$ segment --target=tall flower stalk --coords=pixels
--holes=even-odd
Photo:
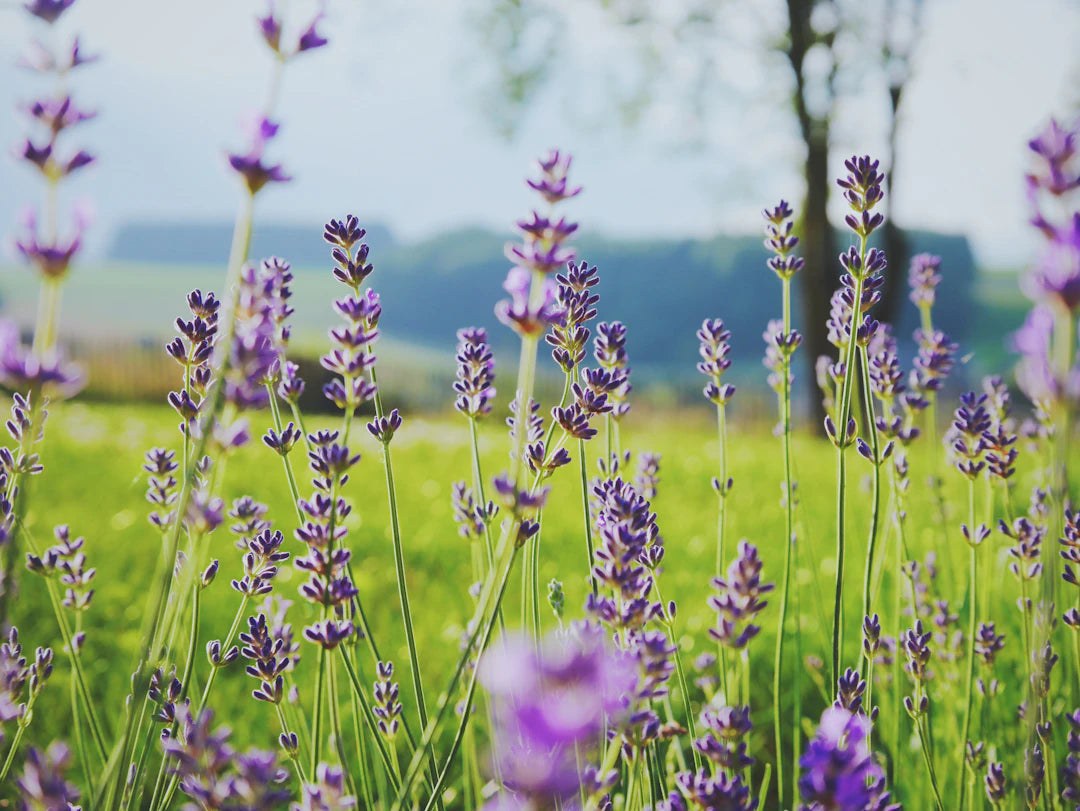
[[[961,406],[956,410],[951,432],[952,449],[956,457],[955,467],[968,480],[968,523],[962,525],[961,530],[969,549],[969,572],[968,595],[969,624],[967,638],[967,668],[961,737],[961,747],[968,747],[974,694],[976,630],[978,621],[978,562],[977,547],[991,534],[988,526],[975,524],[975,493],[976,481],[986,466],[985,455],[988,446],[987,438],[991,425],[991,420],[985,406],[987,395],[970,392],[961,396]],[[965,764],[961,760],[957,807],[963,809],[967,783],[965,776]]]
[[[185,444],[182,481],[175,503],[177,516],[186,516],[193,497],[200,469],[212,439],[220,429],[219,420],[226,402],[227,380],[233,361],[234,349],[244,353],[246,347],[235,347],[236,325],[235,313],[240,294],[239,285],[250,247],[255,197],[266,185],[290,180],[281,165],[268,163],[264,150],[277,133],[279,127],[269,120],[277,95],[278,74],[284,62],[302,53],[326,45],[326,40],[317,34],[315,27],[321,15],[314,20],[287,52],[282,50],[282,23],[271,8],[266,17],[258,19],[259,27],[268,46],[275,55],[276,65],[266,108],[253,123],[249,147],[247,152],[228,154],[228,164],[240,179],[243,192],[234,228],[226,273],[224,303],[219,339],[210,365],[211,371],[205,384],[206,394],[199,402],[192,400],[184,419],[195,441]],[[143,724],[147,705],[145,700],[154,668],[162,654],[155,646],[171,594],[184,596],[192,587],[194,572],[187,566],[179,589],[174,581],[174,561],[179,550],[184,521],[175,520],[169,530],[164,555],[150,590],[151,606],[145,617],[131,691],[136,700],[126,710],[127,719],[117,745],[119,755],[106,770],[106,779],[115,774],[107,798],[123,795],[122,786],[136,747],[136,731]],[[252,387],[260,384],[256,378],[248,381]]]
[[[544,503],[546,490],[538,490],[539,476],[529,485],[524,477],[529,420],[520,417],[515,423],[512,439],[511,471],[495,480],[495,487],[507,515],[495,553],[496,564],[482,584],[469,634],[450,680],[433,716],[423,730],[412,758],[402,777],[393,808],[401,809],[450,707],[450,700],[470,660],[486,648],[512,571],[520,550],[540,528],[531,518]],[[533,394],[538,339],[561,317],[556,304],[554,285],[545,271],[544,256],[560,256],[556,245],[526,238],[521,262],[511,269],[503,286],[510,297],[496,305],[496,316],[519,335],[522,344],[515,401],[515,414],[527,415]],[[567,176],[571,160],[569,155],[553,151],[539,161],[540,178],[528,182],[551,206],[580,194],[581,188],[570,186]],[[462,715],[450,750],[434,786],[433,803],[441,790],[468,723],[477,684],[477,670],[473,667],[462,706]]]
[[[49,78],[54,86],[50,94],[25,104],[22,110],[35,132],[16,146],[15,155],[36,172],[44,184],[43,218],[40,224],[36,209],[28,210],[14,244],[15,251],[40,277],[39,300],[31,347],[23,348],[16,330],[5,330],[0,367],[0,381],[12,390],[27,392],[30,398],[30,420],[34,427],[27,432],[29,443],[23,451],[30,454],[43,438],[43,412],[48,398],[60,399],[75,394],[82,386],[82,375],[76,368],[65,364],[57,343],[62,288],[79,250],[89,217],[81,205],[75,209],[69,234],[62,237],[59,206],[60,186],[67,178],[95,162],[95,156],[83,149],[73,149],[66,144],[70,129],[95,117],[96,113],[81,108],[70,93],[70,74],[75,69],[97,60],[81,50],[77,36],[65,50],[57,47],[58,22],[75,1],[56,3],[39,1],[22,4],[30,16],[49,32],[50,47],[34,39],[32,49],[21,61],[20,66]],[[0,565],[0,624],[8,622],[9,604],[15,589],[15,567],[19,546],[16,533],[3,537]],[[11,517],[19,524],[27,513],[31,484],[24,471],[14,470],[10,479]]]
[[[858,247],[851,247],[839,257],[845,272],[841,278],[842,287],[834,299],[834,314],[829,327],[840,336],[844,364],[842,385],[836,415],[826,417],[825,425],[826,433],[837,449],[836,572],[833,617],[830,683],[835,683],[843,646],[843,595],[846,546],[846,449],[855,442],[856,422],[852,417],[852,402],[856,388],[858,345],[869,341],[876,324],[863,316],[881,294],[876,290],[882,282],[877,273],[885,267],[885,257],[878,249],[867,249],[868,238],[884,221],[884,216],[872,211],[884,197],[881,185],[885,176],[878,171],[878,161],[866,156],[851,158],[844,162],[849,175],[837,181],[851,210],[844,220],[858,240]]]
[[[793,478],[791,409],[792,357],[801,342],[801,336],[791,325],[791,280],[804,264],[804,260],[792,254],[799,241],[794,235],[793,211],[784,200],[774,208],[763,212],[767,222],[765,246],[774,254],[766,263],[782,283],[782,318],[779,324],[771,322],[765,334],[768,349],[766,364],[771,369],[770,384],[778,391],[784,462],[784,479],[782,496],[784,508],[784,571],[781,582],[773,681],[774,735],[777,757],[776,774],[779,806],[783,807],[784,789],[781,695],[784,667],[784,648],[789,600],[791,591],[792,561],[796,540],[794,530],[795,483]],[[799,762],[801,710],[801,663],[796,662],[793,689],[795,701],[792,729],[793,763]],[[800,635],[801,618],[797,618],[795,634]],[[793,778],[793,797],[797,792],[797,778]]]

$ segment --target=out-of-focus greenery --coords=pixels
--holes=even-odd
[[[168,408],[74,403],[55,406],[47,424],[44,452],[45,473],[34,480],[29,524],[38,544],[47,544],[53,525],[66,523],[87,539],[86,554],[98,571],[93,608],[86,616],[85,666],[110,731],[119,723],[151,577],[163,549],[160,538],[147,521],[142,455],[150,446],[179,446],[180,436]],[[468,433],[463,419],[448,415],[433,419],[409,417],[393,442],[409,586],[429,701],[434,701],[458,654],[460,637],[471,610],[469,542],[457,535],[450,509],[450,482],[469,478]],[[663,598],[678,601],[678,638],[688,662],[712,648],[706,629],[715,617],[706,605],[715,558],[716,498],[709,481],[715,475],[718,443],[707,411],[631,413],[622,430],[624,448],[662,453],[662,479],[654,505],[667,548],[660,583]],[[353,444],[364,454],[345,491],[355,507],[347,522],[359,588],[380,646],[398,665],[402,700],[415,725],[405,646],[394,580],[383,475],[375,441],[358,425]],[[794,439],[798,486],[798,601],[791,612],[803,629],[802,654],[828,658],[834,561],[834,450],[821,439],[801,434]],[[730,471],[736,481],[729,508],[728,559],[743,536],[760,546],[768,582],[781,579],[783,533],[781,443],[761,423],[770,413],[749,414],[736,398],[729,442]],[[558,472],[543,522],[540,581],[557,578],[565,584],[568,620],[580,617],[586,588],[581,496],[573,465]],[[959,601],[964,593],[966,549],[958,529],[965,516],[949,514],[941,526],[926,487],[911,488],[909,543],[913,558],[934,550],[941,568],[930,595]],[[279,459],[257,440],[227,461],[224,492],[227,502],[244,493],[270,504],[269,518],[288,536],[287,549],[296,554],[302,546],[291,538],[295,520]],[[214,699],[221,720],[233,728],[236,746],[275,747],[276,723],[271,708],[249,698],[253,683],[237,662],[222,675]],[[857,666],[860,593],[868,512],[868,465],[852,453],[845,665]],[[212,555],[221,560],[221,573],[205,594],[196,683],[206,678],[205,641],[223,637],[240,600],[228,582],[240,574],[240,556],[224,526],[212,536]],[[998,665],[1003,676],[1021,668],[1014,582],[1003,576],[1006,541],[996,533],[981,550],[994,582],[985,614],[1010,636]],[[751,647],[752,706],[758,708],[751,752],[771,751],[771,685],[776,601],[762,615],[764,631]],[[22,571],[14,615],[26,647],[60,644],[43,585],[37,577]],[[71,735],[67,660],[58,650],[55,675],[39,705],[28,741],[39,744]],[[959,663],[940,663],[935,652],[935,725],[947,730],[960,705]],[[896,535],[886,528],[878,548],[886,573],[876,606],[886,617],[885,632],[891,635]],[[491,420],[482,427],[481,446],[488,477],[504,469],[508,445],[502,422]],[[290,613],[297,636],[313,612],[297,598],[298,573],[287,563],[275,582],[275,592],[297,602]],[[906,737],[912,726],[888,689],[877,687],[873,694],[889,730],[897,712]],[[1005,694],[983,712],[987,722],[1017,705],[1022,679],[1009,679]],[[310,701],[315,657],[306,642],[296,678],[305,705]],[[809,723],[825,706],[811,679],[805,679],[804,709]],[[504,605],[509,626],[518,626],[520,594],[516,575]],[[922,775],[914,750],[905,777],[911,796],[920,796]],[[931,469],[924,451],[914,451],[911,481],[921,484]],[[960,474],[943,472],[952,504],[965,504]],[[1031,482],[1024,469],[1015,501],[1024,505]],[[250,415],[255,437],[269,425],[269,415]],[[307,480],[299,448],[292,457],[301,482]],[[1011,749],[996,754],[1018,769]],[[556,625],[545,603],[543,617],[547,629]],[[308,428],[331,425],[322,418]]]

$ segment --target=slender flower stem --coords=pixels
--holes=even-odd
[[[108,755],[102,725],[96,713],[94,700],[89,692],[79,653],[74,641],[73,635],[67,619],[63,612],[62,603],[56,586],[51,578],[45,577],[46,588],[62,638],[72,664],[72,668],[87,715],[88,723],[97,753],[103,762],[107,761]],[[20,525],[27,546],[35,554],[39,554],[30,534],[24,525]]]
[[[288,756],[293,763],[298,777],[302,784],[306,784],[309,781],[300,759],[295,753]],[[290,729],[280,704],[275,704],[275,709],[283,732],[286,736],[290,734]],[[350,785],[352,784],[351,773],[345,768],[346,773],[346,777]],[[355,792],[355,787],[349,789]],[[344,769],[344,760],[342,760],[343,766]]]
[[[874,400],[869,372],[869,360],[867,347],[863,346],[859,350],[863,400],[867,427],[870,439],[870,447],[874,458],[872,476],[871,514],[863,581],[863,616],[867,617],[871,616],[871,581],[875,552],[879,531],[879,523],[881,484],[881,460],[879,455],[880,445],[875,415]]]
[[[281,454],[282,461],[293,504],[297,514],[298,521],[302,524],[304,519],[302,511],[299,505],[300,495],[295,476],[287,454]],[[266,389],[268,394],[270,409],[275,430],[280,436],[283,429],[283,425],[280,411],[277,401],[277,397],[272,384],[266,383]]]
[[[584,439],[578,439],[578,454],[583,510],[584,533],[586,542],[588,578],[594,595],[598,594],[598,585],[593,572],[594,560],[594,545],[589,503],[589,493],[585,443]]]
[[[526,568],[530,573],[530,586],[529,590],[531,609],[531,629],[537,651],[539,652],[540,642],[542,633],[540,616],[539,579],[539,551],[543,525],[542,519],[543,515],[542,510],[538,510],[536,519],[540,528],[531,541],[527,552],[531,564]]]
[[[355,797],[359,796],[346,755],[345,744],[340,717],[339,700],[339,695],[337,687],[336,670],[333,657],[329,657],[328,682],[330,698],[329,703],[329,711],[331,730],[339,762],[345,774],[346,781],[351,795]],[[283,731],[287,736],[290,732],[281,712],[280,704],[278,709],[282,724]],[[297,759],[297,766],[299,769],[299,763]],[[346,653],[345,658],[349,658]]]
[[[34,701],[29,701],[23,716],[21,716],[17,725],[16,733],[12,740],[11,746],[0,770],[0,785],[5,780],[13,763],[21,742],[26,730],[29,725],[29,718],[32,717],[32,712]],[[73,700],[73,712],[75,709],[75,705]]]
[[[669,614],[666,603],[661,595],[658,576],[654,581],[654,587],[657,593],[657,601],[661,604],[662,618],[669,636],[673,642],[675,665],[685,714],[688,733],[691,740],[697,737],[696,727],[690,699],[690,694],[681,655],[680,649],[675,632],[675,617]],[[700,756],[696,748],[691,747],[695,768],[701,768]]]
[[[974,690],[975,656],[975,643],[977,624],[978,602],[978,588],[977,547],[973,542],[977,537],[977,530],[975,524],[975,478],[969,478],[968,502],[969,506],[969,531],[971,535],[969,542],[969,571],[970,575],[969,594],[968,654],[965,697],[960,745],[959,750],[960,764],[957,809],[964,808],[966,781],[964,777],[966,769],[966,744],[969,739]]]
[[[720,486],[718,507],[717,534],[716,577],[722,576],[724,565],[724,542],[726,523],[726,504],[728,475],[727,470],[726,425],[726,406],[717,404],[717,420],[719,456]]]
[[[529,574],[529,593],[531,608],[532,631],[535,641],[538,647],[541,633],[540,608],[540,584],[539,580],[540,552],[540,545],[543,527],[542,522],[542,512],[538,512],[537,521],[540,527],[536,534],[530,542],[526,570]],[[559,408],[564,408],[571,392],[572,378],[571,374],[567,373],[565,377],[565,384],[559,403]],[[552,451],[550,445],[556,424],[553,418],[549,423],[544,445],[546,454]]]
[[[417,709],[421,727],[427,727],[428,718],[416,645],[405,574],[397,498],[389,442],[383,443],[383,458],[390,513],[394,558],[399,600],[402,613],[410,662],[412,684],[417,704]],[[436,765],[433,756],[429,767],[433,775]]]
[[[371,784],[371,776],[369,772],[367,734],[361,727],[361,713],[356,695],[351,690],[349,694],[355,747],[357,751],[360,774],[362,797],[366,808],[375,808],[374,794]]]
[[[781,374],[782,380],[781,411],[785,475],[784,484],[785,525],[784,550],[784,570],[781,588],[773,678],[773,704],[778,806],[783,807],[784,788],[781,690],[784,668],[784,644],[791,587],[792,559],[794,543],[794,486],[792,465],[791,430],[791,354],[784,354],[782,362]],[[791,331],[790,278],[782,278],[782,304],[783,332],[785,336]],[[800,691],[801,665],[796,664],[794,691]],[[796,715],[793,725],[794,740],[800,736],[799,721]],[[797,777],[794,790],[797,797]]]
[[[928,720],[920,716],[916,723],[925,764],[931,784],[935,805],[937,811],[944,811],[944,806],[942,801],[932,755]]]
[[[313,723],[312,736],[312,745],[309,771],[314,774],[322,758],[323,734],[323,708],[325,703],[326,679],[326,674],[328,667],[326,648],[320,648],[312,713]]]
[[[425,723],[418,745],[403,776],[393,809],[401,809],[425,757],[434,758],[431,748],[433,739],[449,708],[454,692],[472,653],[473,645],[479,640],[478,657],[486,647],[518,552],[517,544],[512,542],[512,533],[516,532],[517,520],[506,521],[495,555],[497,562],[505,555],[507,559],[505,570],[500,574],[497,566],[491,570],[482,587],[474,616],[473,629],[459,658],[450,682],[438,703],[435,716]],[[527,434],[528,410],[534,387],[538,336],[525,334],[522,338],[521,361],[518,371],[517,400],[517,414],[513,436],[512,477],[515,487],[520,487],[522,477],[523,459]],[[478,671],[474,668],[455,742],[459,746],[469,719]],[[436,781],[432,799],[440,803],[439,789],[444,781],[457,746],[453,748],[442,773]],[[539,294],[543,280],[534,274],[532,285],[534,293]],[[487,616],[489,604],[494,600],[494,606],[489,619]]]
[[[480,458],[477,421],[475,417],[470,417],[469,422],[471,445],[471,455],[474,485],[479,503],[482,509],[486,510],[487,500],[485,491]],[[484,534],[487,570],[494,566],[494,545],[490,525],[490,517],[485,514],[484,527]]]
[[[723,404],[717,404],[718,457],[720,473],[720,487],[718,492],[717,539],[717,552],[715,572],[717,577],[721,577],[724,569],[724,544],[726,521],[727,482],[726,409]],[[718,643],[718,663],[720,672],[721,686],[725,696],[725,700],[730,702],[726,655],[726,648],[722,643]]]
[[[837,438],[837,477],[838,481],[836,521],[837,529],[835,593],[833,611],[833,630],[830,684],[835,684],[839,671],[843,640],[842,600],[843,596],[845,552],[846,466],[847,432],[852,395],[856,373],[855,368],[858,327],[862,316],[861,306],[863,287],[863,278],[860,273],[855,279],[850,331],[846,351],[845,370],[836,426]],[[860,240],[860,267],[864,267],[866,258],[866,239],[864,235]]]
[[[360,682],[355,669],[344,648],[340,648],[346,670],[363,714],[364,719],[373,737],[391,785],[396,792],[399,788],[400,783],[396,774],[391,756],[379,732],[376,720],[369,701]]]
[[[438,774],[432,795],[425,807],[425,811],[430,811],[441,796],[441,791],[462,741],[467,724],[478,681],[479,667],[474,667],[468,685],[464,702],[465,709],[442,769]],[[505,575],[502,579],[495,604],[497,609],[503,597],[509,577],[519,550],[515,544],[508,562]],[[487,647],[494,625],[494,617],[486,623],[484,634],[477,651],[481,652]],[[393,808],[400,808],[404,799],[401,790]],[[406,780],[412,770],[416,759],[415,755],[406,774]],[[437,726],[439,717],[445,709],[444,706],[434,720]],[[428,737],[426,729],[420,745],[424,745],[424,739]],[[408,782],[402,787],[407,788]]]
[[[240,208],[234,230],[226,281],[224,330],[219,340],[220,352],[216,380],[203,409],[203,428],[193,450],[192,459],[201,459],[208,446],[213,424],[224,404],[224,387],[223,376],[228,364],[228,354],[235,328],[235,321],[232,314],[235,307],[237,283],[250,246],[253,215],[253,195],[247,194]],[[165,555],[159,563],[155,581],[150,591],[152,608],[146,615],[131,694],[138,699],[146,696],[152,671],[151,659],[154,654],[154,646],[173,579],[173,572],[182,526],[182,517],[186,514],[195,482],[196,464],[188,464],[176,505],[177,517],[166,545]],[[121,789],[129,762],[129,747],[138,717],[133,706],[127,708],[127,721],[118,743],[117,782],[112,791],[114,795]]]

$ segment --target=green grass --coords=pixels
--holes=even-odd
[[[34,481],[29,526],[43,546],[55,524],[66,523],[87,539],[86,552],[98,572],[93,608],[87,616],[86,670],[110,732],[118,725],[148,597],[147,587],[163,545],[148,521],[142,455],[150,446],[179,446],[174,415],[166,408],[72,404],[55,407],[46,427],[45,473]],[[469,615],[470,548],[456,533],[450,506],[450,484],[470,477],[467,427],[463,419],[445,418],[408,418],[393,442],[409,586],[426,688],[432,704],[458,655],[460,638]],[[715,475],[718,446],[706,411],[633,415],[624,424],[623,447],[662,453],[662,479],[655,505],[667,549],[661,582],[665,598],[678,600],[679,643],[689,664],[698,653],[713,650],[705,631],[715,618],[706,604],[715,558],[716,500],[709,481]],[[358,585],[381,647],[397,664],[403,702],[415,725],[405,645],[395,588],[384,482],[376,442],[359,426],[353,435],[363,455],[345,492],[355,507],[347,522]],[[795,438],[799,595],[790,616],[802,618],[803,652],[828,661],[834,557],[834,449],[820,439],[800,434]],[[761,547],[767,581],[779,581],[782,563],[783,512],[779,505],[783,472],[780,440],[760,428],[741,428],[737,418],[729,436],[729,470],[736,481],[729,508],[728,549],[743,536]],[[580,618],[586,588],[580,493],[573,464],[557,473],[543,523],[541,581],[558,578],[565,583],[568,618]],[[945,527],[935,526],[934,509],[922,485],[930,463],[918,452],[913,459],[910,534],[913,557],[935,549],[941,570],[934,588],[959,611],[964,592],[966,551],[958,526],[967,516],[949,513]],[[247,493],[270,505],[269,517],[286,533],[290,552],[302,548],[291,536],[295,520],[278,458],[257,441],[227,461],[225,501]],[[858,618],[868,511],[868,464],[852,452],[844,664],[858,666]],[[252,682],[236,664],[220,676],[213,703],[221,720],[233,728],[235,746],[274,747],[277,729],[272,709],[249,698]],[[752,702],[756,726],[751,748],[761,761],[771,760],[771,682],[777,599],[763,613],[763,633],[751,646]],[[996,533],[981,550],[984,572],[994,574],[986,614],[1010,635],[998,674],[1006,679],[1020,664],[1013,580],[1003,574],[1006,542]],[[224,636],[239,599],[228,583],[240,574],[239,554],[223,526],[211,539],[211,555],[221,559],[221,573],[205,594],[201,644]],[[60,645],[42,582],[23,571],[14,612],[25,646]],[[67,658],[58,655],[55,675],[42,698],[27,740],[40,744],[70,735]],[[947,732],[960,710],[950,673],[960,666],[941,664],[934,723]],[[504,427],[493,419],[482,427],[482,449],[487,477],[505,468],[507,447]],[[274,584],[277,592],[296,601],[291,618],[297,634],[314,613],[297,598],[298,573],[286,564]],[[877,547],[890,563],[878,606],[887,633],[892,633],[893,538]],[[310,700],[316,657],[305,642],[297,676],[306,706]],[[914,751],[905,758],[902,793],[921,797],[922,771]],[[804,682],[805,724],[809,730],[825,704],[808,677]],[[993,738],[1017,776],[1014,730]],[[515,575],[505,604],[509,625],[517,626],[520,598]],[[960,474],[944,473],[952,504],[965,504]],[[891,690],[874,694],[883,709],[882,736],[892,727]],[[1017,694],[1002,696],[989,717],[1010,718]],[[293,458],[303,493],[309,491],[299,449]],[[252,416],[252,434],[268,428],[268,413]],[[543,621],[550,630],[556,622],[544,602]],[[206,660],[200,655],[197,681],[205,680]],[[910,734],[911,722],[903,715],[901,728]],[[1025,478],[1016,498],[1025,503]]]

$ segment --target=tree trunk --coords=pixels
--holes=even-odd
[[[801,330],[804,340],[801,352],[804,359],[804,390],[809,398],[808,404],[812,422],[818,429],[822,426],[825,415],[815,377],[815,364],[819,355],[832,355],[834,349],[828,341],[826,323],[829,312],[829,301],[838,281],[838,262],[835,238],[827,218],[827,203],[829,192],[829,130],[827,124],[816,123],[809,130],[805,171],[807,185],[801,239],[805,267],[797,278],[801,278],[801,307],[803,316]]]
[[[885,274],[881,301],[878,306],[875,316],[879,321],[895,324],[904,298],[905,285],[908,263],[910,259],[907,241],[893,215],[894,208],[891,204],[895,194],[896,186],[898,111],[903,87],[890,87],[891,116],[889,129],[888,162],[886,170],[888,174],[887,194],[890,205],[884,229],[884,248],[888,264]]]

